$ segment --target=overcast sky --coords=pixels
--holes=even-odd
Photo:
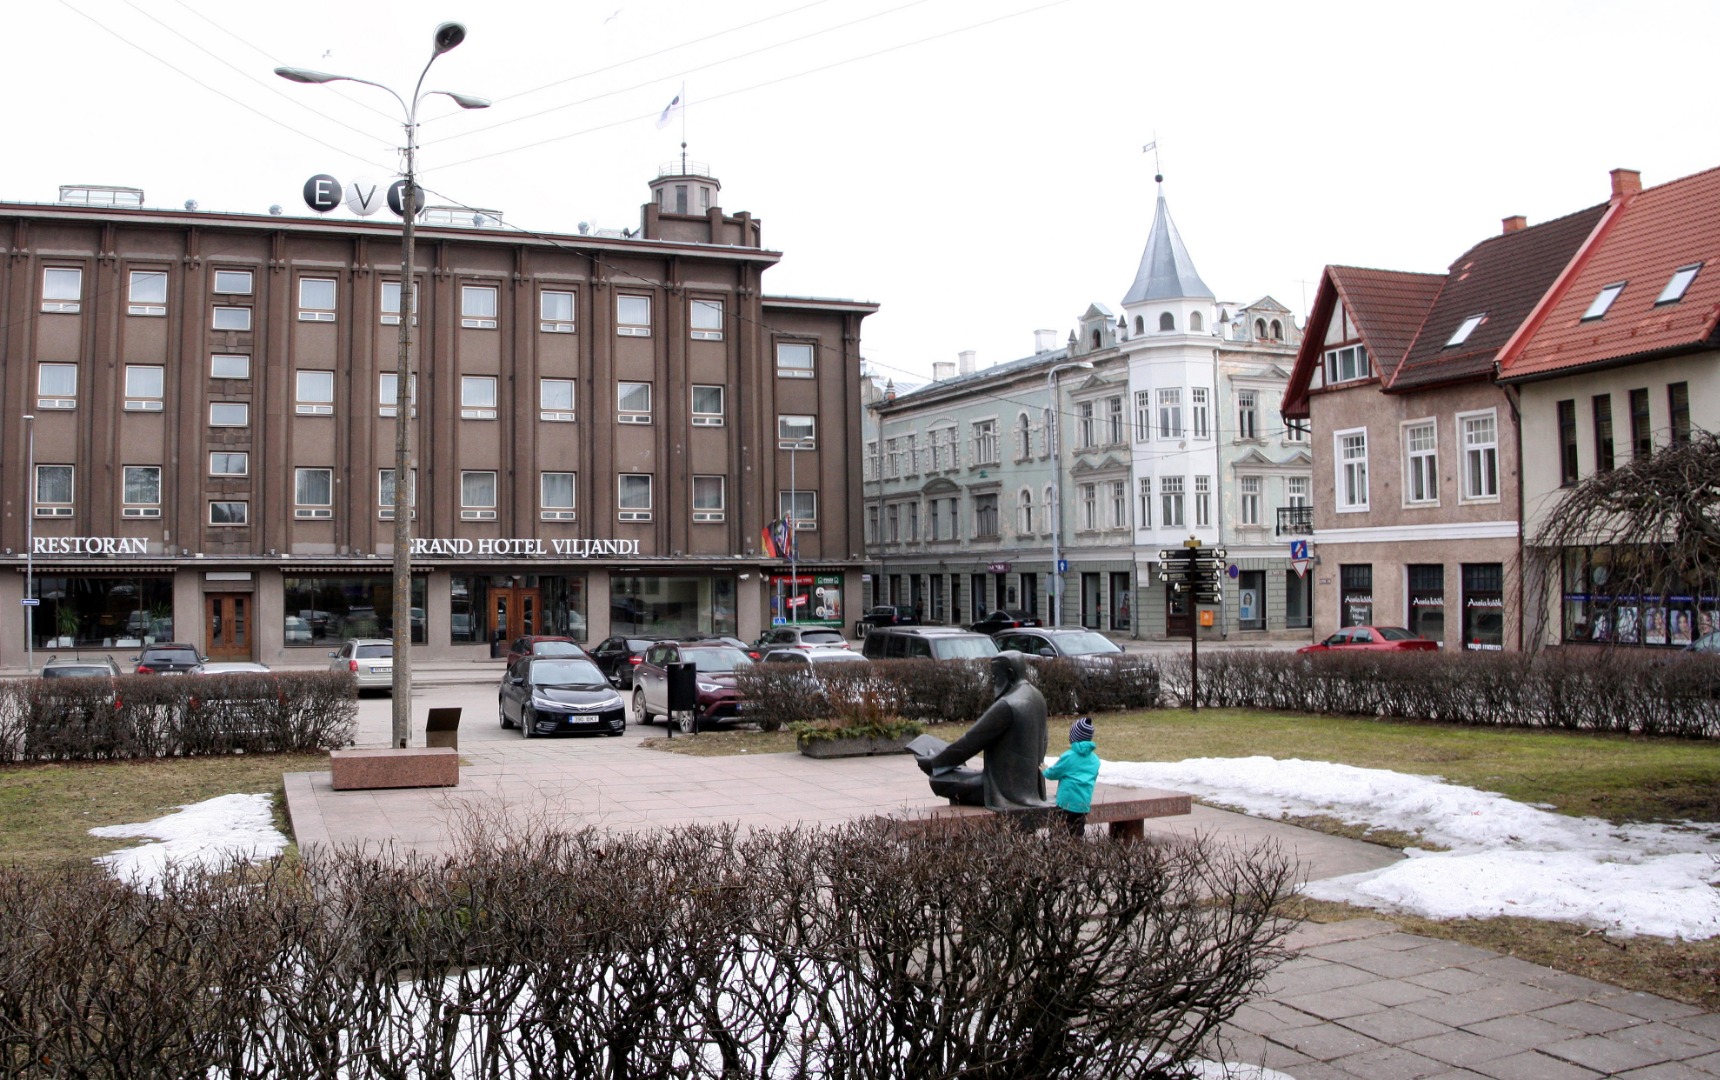
[[[686,85],[688,154],[721,179],[723,208],[760,217],[765,244],[785,255],[764,280],[771,293],[872,299],[883,309],[865,322],[864,352],[880,373],[911,380],[970,348],[983,366],[1030,354],[1037,327],[1065,335],[1091,301],[1121,308],[1152,218],[1154,161],[1141,147],[1156,137],[1172,214],[1203,277],[1221,299],[1248,302],[1270,293],[1301,315],[1327,262],[1436,272],[1516,212],[1537,223],[1605,200],[1611,167],[1639,168],[1650,186],[1720,164],[1720,102],[1706,72],[1720,14],[1716,3],[1167,4],[1133,0],[827,0],[542,2],[289,4],[268,0],[55,0],[11,8],[4,79],[9,103],[1,200],[52,201],[61,182],[142,186],[150,205],[307,214],[299,191],[308,175],[389,177],[398,162],[400,108],[383,92],[360,86],[296,86],[272,75],[277,63],[361,76],[409,93],[440,20],[465,21],[467,41],[437,61],[425,86],[487,96],[491,109],[463,114],[443,97],[425,103],[418,166],[436,201],[499,209],[511,225],[533,231],[634,227],[658,166],[678,157],[681,123],[660,130],[656,115]]]

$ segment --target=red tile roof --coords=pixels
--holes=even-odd
[[[1409,346],[1445,280],[1445,275],[1328,265],[1324,272],[1284,398],[1284,415],[1301,418],[1308,416],[1307,393],[1325,352],[1326,331],[1340,298],[1356,327],[1382,380],[1388,379]]]
[[[1545,297],[1526,326],[1500,354],[1501,377],[1507,381],[1537,378],[1584,367],[1716,345],[1720,310],[1720,171],[1720,167],[1616,199],[1593,239],[1581,253],[1563,282]],[[1680,301],[1656,306],[1656,300],[1676,269],[1699,262],[1704,265]],[[1620,282],[1627,284],[1603,317],[1586,321],[1581,317],[1604,286]]]

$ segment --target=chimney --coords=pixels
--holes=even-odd
[[[1036,355],[1051,351],[1055,348],[1055,330],[1039,329],[1034,331],[1034,351]]]
[[[1525,229],[1527,225],[1525,216],[1521,215],[1513,215],[1503,218],[1503,233],[1508,234]]]
[[[1623,168],[1611,170],[1610,174],[1611,178],[1612,198],[1617,199],[1632,196],[1639,193],[1642,189],[1640,171]]]
[[[958,368],[960,374],[965,375],[973,374],[975,370],[975,351],[971,350],[958,352],[959,363]]]
[[[945,381],[954,377],[956,373],[956,363],[949,361],[934,361],[932,375],[934,382]]]

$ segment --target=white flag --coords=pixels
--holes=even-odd
[[[1143,146],[1143,152],[1152,152],[1156,147],[1156,140]]]
[[[674,117],[683,107],[682,96],[678,93],[662,111],[657,120],[656,126],[660,129],[669,125]]]

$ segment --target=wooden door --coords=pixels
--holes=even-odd
[[[211,660],[226,661],[247,661],[253,659],[253,598],[251,594],[205,594],[205,611],[204,651]]]
[[[1170,590],[1167,585],[1166,590],[1166,637],[1189,637],[1193,629],[1193,619],[1192,606],[1187,599]]]
[[[488,629],[494,655],[505,655],[511,642],[520,637],[538,634],[541,611],[541,597],[539,588],[491,588],[490,593],[490,619]]]

